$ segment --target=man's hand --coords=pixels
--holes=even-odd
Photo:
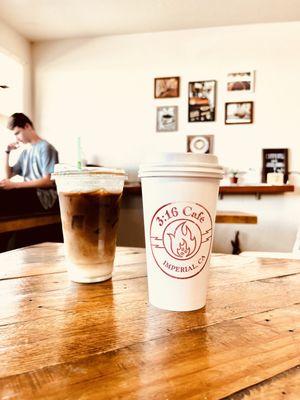
[[[19,142],[14,142],[10,144],[7,146],[7,147],[6,151],[9,152],[13,150],[18,148],[20,146]]]
[[[4,179],[0,181],[0,188],[6,190],[8,190],[16,188],[16,182],[13,182],[9,179]]]

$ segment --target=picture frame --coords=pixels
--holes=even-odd
[[[241,101],[239,102],[226,102],[225,105],[225,124],[229,125],[236,124],[249,124],[253,123],[253,114],[254,102],[252,101]]]
[[[179,75],[174,77],[165,77],[155,78],[154,81],[154,97],[157,99],[170,98],[174,98],[179,97],[180,93],[180,79]]]
[[[267,174],[271,172],[282,172],[284,176],[284,183],[286,183],[288,179],[288,148],[271,148],[269,149],[262,149],[262,182],[265,183],[267,182]]]
[[[207,80],[205,81],[199,81],[189,82],[188,93],[188,122],[206,122],[215,121],[216,97],[216,80]]]
[[[178,129],[178,106],[160,106],[162,107],[157,107],[156,122],[156,131],[159,132],[170,132],[177,131]]]
[[[189,152],[201,154],[213,154],[214,140],[214,135],[188,135],[187,138],[187,152]]]
[[[229,92],[254,92],[255,76],[255,71],[248,71],[246,72],[240,72],[228,73],[227,76],[227,80],[226,85],[228,93]]]

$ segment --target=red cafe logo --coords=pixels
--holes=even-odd
[[[209,256],[212,239],[212,222],[210,214],[202,205],[192,202],[176,202],[166,204],[157,210],[151,220],[150,231],[151,248],[154,259],[159,268],[166,274],[171,277],[179,279],[185,279],[190,278],[200,273],[206,265]]]

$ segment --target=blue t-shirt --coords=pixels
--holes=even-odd
[[[16,164],[12,167],[14,174],[22,176],[26,182],[42,178],[50,174],[54,171],[54,166],[58,161],[58,152],[52,145],[45,140],[40,140],[22,152]],[[41,203],[45,209],[51,208],[55,202],[57,197],[57,193],[55,189],[49,188],[51,189],[37,189],[37,194]]]

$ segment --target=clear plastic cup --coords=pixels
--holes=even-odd
[[[121,198],[125,179],[125,172],[122,170],[102,168],[88,168],[80,170],[69,170],[65,169],[61,171],[56,169],[52,176],[56,182],[58,192],[66,257],[69,276],[72,281],[84,283],[100,282],[111,278],[112,274],[115,255],[118,222]]]
[[[168,153],[158,155],[151,162],[140,166],[139,175],[141,177],[146,248],[148,285],[149,302],[158,308],[175,311],[189,311],[201,308],[205,305],[206,301],[208,270],[212,246],[219,182],[223,175],[223,169],[218,164],[217,156],[192,153]]]

